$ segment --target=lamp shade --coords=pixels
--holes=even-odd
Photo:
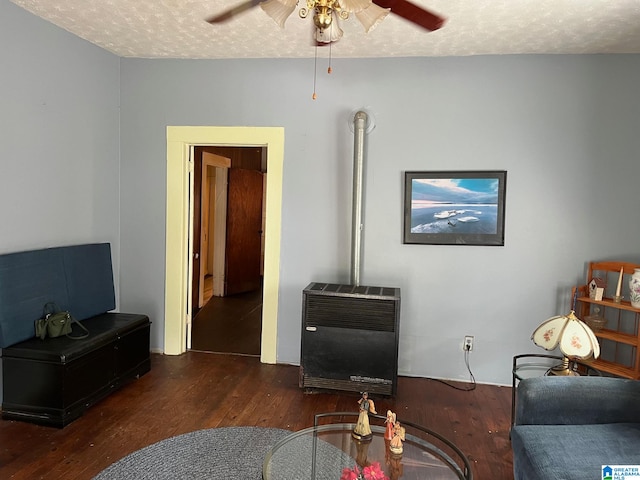
[[[353,13],[361,11],[367,8],[372,5],[372,0],[339,0],[340,7],[348,12]]]
[[[355,14],[357,18],[363,26],[367,33],[376,27],[389,13],[390,9],[386,9],[379,6],[375,4],[371,3],[368,7],[360,11],[356,11]]]
[[[532,340],[536,345],[548,350],[554,350],[557,346],[564,356],[575,359],[585,360],[599,357],[600,351],[600,347],[597,339],[591,328],[575,316],[575,312],[571,311],[568,315],[552,317],[541,324],[532,334]]]
[[[259,4],[261,7],[281,28],[284,28],[287,19],[295,9],[297,4],[297,0],[268,0]]]

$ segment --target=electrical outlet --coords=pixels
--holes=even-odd
[[[468,335],[464,337],[463,347],[463,351],[471,351],[473,350],[474,336],[470,336]]]

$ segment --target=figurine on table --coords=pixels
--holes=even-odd
[[[396,414],[390,410],[388,410],[386,415],[386,419],[385,421],[386,427],[384,437],[385,440],[391,440],[393,437],[393,433],[394,425],[396,422]]]
[[[363,392],[361,399],[358,401],[359,407],[359,416],[355,427],[352,433],[353,437],[358,440],[365,441],[371,440],[372,436],[372,432],[370,426],[368,416],[369,412],[376,414],[374,402],[368,398],[368,392]]]
[[[389,446],[390,451],[394,454],[399,455],[403,453],[403,445],[402,443],[405,439],[405,432],[406,432],[405,428],[401,426],[400,422],[395,422],[394,427],[393,433],[393,437],[390,442],[390,448]]]

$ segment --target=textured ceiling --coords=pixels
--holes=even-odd
[[[367,35],[354,17],[342,23],[344,37],[332,46],[332,57],[457,56],[489,54],[566,53],[640,53],[640,0],[412,0],[416,4],[448,18],[443,28],[434,32],[425,31],[392,14]],[[295,11],[287,21],[285,29],[281,29],[259,8],[254,8],[224,24],[210,25],[204,19],[240,3],[245,0],[10,0],[15,4],[92,43],[123,57],[162,58],[239,58],[314,57],[315,49],[311,44],[312,19],[300,19]]]

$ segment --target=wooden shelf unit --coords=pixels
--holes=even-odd
[[[601,340],[601,350],[604,350],[602,340],[612,342],[616,354],[614,360],[599,358],[588,363],[600,371],[623,377],[640,380],[640,309],[632,307],[629,301],[623,299],[620,303],[614,302],[612,298],[615,292],[620,272],[623,268],[622,296],[628,298],[628,280],[636,268],[640,268],[640,265],[626,262],[608,262],[590,262],[587,276],[587,284],[595,277],[603,278],[608,283],[603,300],[595,300],[589,297],[589,290],[588,285],[577,286],[572,289],[572,297],[576,299],[576,314],[583,322],[586,317],[593,314],[593,307],[600,307],[600,314],[607,319],[607,327],[593,333]],[[630,361],[626,364],[619,361],[617,357],[618,345],[626,346],[629,352]],[[621,312],[630,312],[634,319],[630,319],[628,313],[625,324],[627,331],[621,331]]]

